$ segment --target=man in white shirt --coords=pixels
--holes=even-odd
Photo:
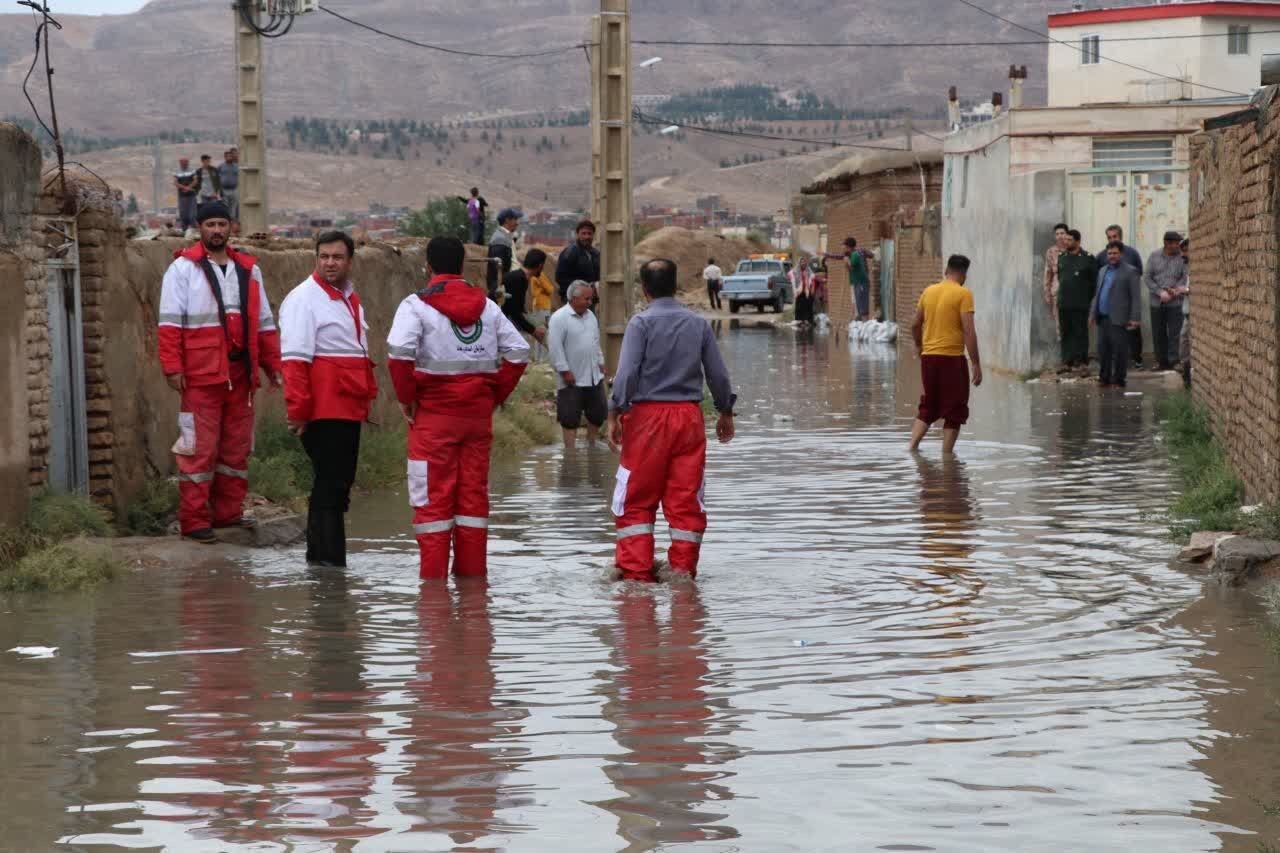
[[[587,419],[588,443],[594,443],[608,415],[608,408],[604,386],[604,359],[600,344],[599,326],[595,314],[590,310],[593,294],[592,286],[582,281],[574,281],[567,290],[568,303],[553,314],[549,323],[547,338],[553,367],[557,375],[557,418],[562,428],[565,447],[572,449],[576,446],[576,435],[584,413]]]
[[[707,288],[709,304],[713,310],[721,310],[721,301],[719,295],[721,291],[723,274],[721,269],[716,263],[714,258],[710,258],[707,265],[702,274]]]

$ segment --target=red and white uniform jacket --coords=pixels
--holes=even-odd
[[[433,278],[424,289],[406,298],[398,307],[388,341],[389,367],[399,402],[409,404],[416,400],[422,409],[433,414],[486,418],[511,394],[528,364],[529,346],[497,304],[489,300],[484,292],[456,276],[444,275]]]
[[[260,386],[258,366],[270,372],[280,371],[280,346],[279,335],[264,288],[262,274],[253,256],[228,248],[229,262],[225,271],[216,264],[210,264],[219,286],[226,318],[225,330],[220,317],[218,302],[202,265],[207,253],[202,243],[177,253],[163,279],[158,322],[158,346],[161,365],[165,375],[184,374],[188,387],[230,383],[230,353],[245,351],[252,389]],[[240,270],[247,274],[246,305],[241,304]]]
[[[368,354],[366,318],[358,296],[349,281],[341,291],[329,285],[313,274],[290,292],[282,303],[280,313],[287,418],[292,421],[305,422],[328,419],[363,421],[368,419],[371,401],[378,394],[372,362]]]

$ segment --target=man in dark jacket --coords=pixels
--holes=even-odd
[[[1097,326],[1100,367],[1100,383],[1103,388],[1125,388],[1129,359],[1129,330],[1140,326],[1143,295],[1141,280],[1137,270],[1123,261],[1123,244],[1114,240],[1107,246],[1107,264],[1098,275],[1098,288],[1089,310],[1089,324]]]
[[[555,277],[562,304],[567,304],[567,290],[574,281],[586,282],[598,288],[601,267],[600,251],[593,246],[597,226],[589,220],[582,220],[575,228],[576,242],[561,253],[557,261]]]
[[[527,251],[522,267],[514,269],[503,277],[503,286],[506,296],[501,306],[503,312],[519,331],[533,337],[539,344],[546,338],[547,330],[532,323],[526,313],[527,296],[530,284],[528,270],[537,270],[545,263],[546,257],[542,250],[534,248]]]
[[[1144,272],[1143,260],[1139,251],[1132,246],[1123,243],[1123,228],[1118,224],[1107,227],[1106,232],[1107,243],[1120,242],[1124,247],[1122,251],[1122,262],[1135,268],[1141,278]],[[1129,330],[1130,347],[1129,351],[1133,366],[1139,369],[1143,367],[1143,338],[1141,326],[1137,328]],[[1105,258],[1099,258],[1099,268],[1105,266]]]
[[[497,301],[499,284],[513,268],[516,237],[516,231],[521,214],[516,209],[505,208],[498,213],[498,227],[491,236],[488,248],[487,290],[489,298]]]
[[[1058,277],[1059,281],[1058,304],[1062,361],[1066,367],[1082,366],[1088,364],[1089,344],[1089,308],[1094,296],[1098,274],[1097,261],[1081,248],[1081,233],[1072,228],[1068,233],[1067,248],[1059,257]]]

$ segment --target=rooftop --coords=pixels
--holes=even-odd
[[[1190,0],[1189,2],[1151,3],[1145,5],[1088,9],[1052,14],[1048,17],[1048,26],[1052,28],[1126,22],[1194,17],[1280,18],[1280,3],[1273,0]]]
[[[817,176],[811,183],[802,188],[802,192],[808,194],[826,193],[834,184],[857,177],[933,164],[941,164],[944,158],[939,143],[927,138],[923,141],[930,147],[926,150],[898,151],[865,151],[852,156]]]

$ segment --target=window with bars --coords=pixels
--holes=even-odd
[[[1092,165],[1094,169],[1110,169],[1119,172],[1142,172],[1137,182],[1148,184],[1171,184],[1173,180],[1172,172],[1162,171],[1174,165],[1174,143],[1172,137],[1156,137],[1152,138],[1111,140],[1095,138],[1092,143]],[[1094,186],[1113,186],[1124,185],[1120,175],[1094,175]]]
[[[1099,64],[1100,60],[1100,35],[1087,35],[1082,37],[1080,46],[1081,64],[1086,65]]]
[[[1229,25],[1228,30],[1228,49],[1227,51],[1229,55],[1247,55],[1249,52],[1249,47],[1250,25]]]

